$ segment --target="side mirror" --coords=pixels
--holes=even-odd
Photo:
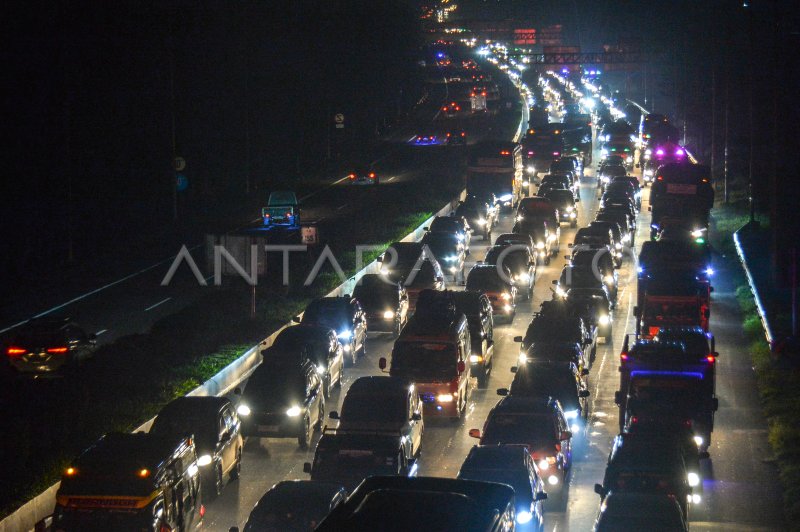
[[[537,492],[534,498],[535,501],[542,501],[547,500],[548,496],[546,492],[540,491],[541,492]]]
[[[381,357],[379,360],[379,369],[383,370],[382,371],[386,369],[387,365],[387,361],[385,357]]]
[[[518,371],[518,367],[517,366],[513,366],[510,368],[510,372],[512,373],[516,373]]]
[[[712,354],[711,355],[715,357],[716,358],[717,358],[721,355],[718,352],[714,351],[710,353]]]
[[[303,467],[303,472],[306,473],[311,473],[311,463],[309,462],[304,462]]]
[[[574,245],[574,243],[568,243],[568,248],[572,248]]]
[[[513,339],[514,342],[518,343],[522,343],[523,339],[523,337],[521,336],[515,336]]]
[[[292,318],[292,322],[296,323],[300,323],[301,321],[301,320],[300,316],[295,316]]]
[[[595,484],[594,487],[594,492],[602,497],[604,497],[606,493],[606,491],[601,484]]]
[[[240,387],[236,387],[233,392],[235,396],[236,395],[240,395],[239,396],[242,394],[242,390]]]
[[[466,369],[466,365],[464,361],[463,360],[459,360],[457,366],[457,371],[459,374],[463,373]]]
[[[710,459],[710,454],[708,451],[698,452],[698,458],[701,459]]]
[[[442,276],[437,276],[436,278],[435,276],[435,281],[438,283],[442,283],[444,280]]]
[[[712,399],[712,409],[713,411],[717,411],[719,407],[719,401],[716,397]]]
[[[589,374],[589,370],[584,368],[584,369],[581,370],[581,376],[588,376]]]
[[[481,431],[478,429],[470,429],[468,435],[473,438],[480,439],[481,437]]]
[[[637,317],[638,319],[639,315],[639,308],[638,306],[634,306],[633,311],[633,315]]]
[[[502,396],[506,396],[509,394],[509,390],[506,388],[500,388],[496,390],[497,395]]]
[[[623,401],[623,399],[621,391],[615,391],[614,396],[614,400],[615,404],[619,406]]]
[[[586,398],[590,396],[590,391],[588,390],[580,390],[578,395],[579,395],[580,398]]]
[[[560,282],[556,279],[555,279],[551,281],[551,284],[556,285],[560,284],[558,283]]]
[[[329,414],[329,419],[336,420],[340,420],[339,415],[337,411],[330,411]]]
[[[429,228],[429,226],[426,226],[422,228],[424,229],[423,230],[427,231],[431,230]]]
[[[421,415],[419,412],[414,412],[411,417],[411,421],[420,421],[422,420],[422,416]]]
[[[567,430],[568,431],[562,431],[560,435],[560,439],[562,440],[566,440],[571,439],[573,435],[572,432]]]

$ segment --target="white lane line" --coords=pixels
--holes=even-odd
[[[47,315],[102,291],[109,288],[124,282],[132,278],[152,270],[166,263],[171,262],[176,258],[173,256],[148,267],[140,270],[115,281],[109,283],[96,289],[76,297],[66,302],[41,312],[28,319],[24,320],[0,330],[0,335],[25,323],[31,319],[35,319]],[[192,251],[199,248],[204,244],[201,244],[188,249]]]
[[[389,182],[390,182],[394,180],[397,176],[393,176],[386,181]]]
[[[95,331],[95,336],[98,337],[108,331],[108,329],[103,329],[96,332]]]
[[[301,202],[313,196],[346,180],[349,176],[345,176],[324,187],[306,195],[298,199],[298,202]]]
[[[146,312],[151,310],[167,302],[173,298],[171,297],[167,297],[167,298],[152,305],[144,310]]]
[[[337,211],[341,210],[348,206],[348,204],[343,204],[336,208]]]

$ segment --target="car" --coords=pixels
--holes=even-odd
[[[329,412],[329,419],[338,420],[337,433],[360,432],[390,433],[399,437],[404,456],[403,461],[408,464],[413,464],[420,455],[424,424],[422,416],[422,406],[416,386],[404,378],[385,376],[363,376],[353,382],[344,398],[340,413],[336,411]]]
[[[582,175],[582,167],[579,160],[575,157],[563,157],[551,163],[550,169],[550,173],[571,172],[574,176],[578,176]]]
[[[598,337],[603,337],[605,343],[611,343],[613,336],[613,304],[605,285],[598,288],[572,288],[565,293],[565,300],[571,312],[582,317],[584,321],[597,328]]]
[[[379,530],[389,532],[460,530],[475,532],[514,530],[516,505],[513,487],[504,484],[457,479],[428,477],[375,476],[366,479],[360,484],[344,503],[336,507],[316,528],[316,532],[337,532],[345,530]]]
[[[615,268],[612,251],[606,248],[587,250],[575,248],[571,256],[565,257],[568,261],[567,265],[573,268],[573,271],[581,270],[581,272],[591,271],[594,277],[601,279],[606,286],[613,301],[617,302],[618,288],[618,275]],[[558,280],[560,285],[574,284],[572,283],[566,283],[566,275],[562,275],[565,281]],[[579,280],[575,280],[574,285],[585,285]],[[587,279],[587,283],[594,283]]]
[[[623,255],[622,251],[616,249],[612,231],[607,227],[589,225],[580,229],[576,232],[573,243],[569,246],[574,250],[610,250],[612,259],[616,268],[621,266]]]
[[[615,224],[618,226],[620,235],[620,241],[625,245],[633,247],[635,243],[635,234],[631,232],[629,220],[627,214],[610,210],[597,212],[595,216],[595,221],[600,222],[607,222]]]
[[[454,146],[467,146],[467,135],[466,131],[462,130],[452,130],[447,132],[445,141],[447,145]]]
[[[365,274],[359,279],[353,291],[353,296],[359,303],[366,317],[370,332],[387,332],[397,336],[408,321],[409,315],[409,298],[407,289],[402,283],[389,281],[383,276],[379,274]]]
[[[546,360],[535,354],[544,350],[541,345],[535,345],[530,348],[526,356],[526,361],[517,366],[512,366],[511,371],[515,374],[510,389],[500,388],[498,394],[503,395],[533,397],[550,397],[559,401],[569,425],[570,430],[574,436],[587,429],[589,414],[589,405],[588,398],[590,394],[584,378],[588,370],[580,370],[577,365],[570,361],[552,360]]]
[[[314,530],[327,514],[347,498],[347,490],[341,485],[336,483],[308,480],[284,480],[272,486],[259,500],[250,512],[248,519],[243,528],[243,532],[252,532],[307,531]],[[229,532],[239,532],[238,527],[231,527]]]
[[[183,396],[172,401],[161,410],[152,423],[149,433],[178,441],[182,437],[193,436],[197,457],[197,464],[200,469],[203,496],[214,498],[222,492],[226,478],[232,481],[238,479],[241,471],[243,442],[240,420],[231,401],[224,397]]]
[[[329,327],[304,324],[284,328],[277,336],[270,347],[262,351],[263,360],[279,359],[300,361],[304,359],[310,361],[316,368],[322,380],[326,398],[330,396],[335,386],[341,387],[344,370],[344,350],[337,336],[337,332]]]
[[[687,532],[689,528],[680,506],[675,497],[661,493],[646,493],[618,492],[613,490],[606,495],[602,503],[593,527],[593,532],[615,532],[623,530],[655,530],[663,532]]]
[[[380,180],[379,176],[375,169],[370,165],[361,165],[354,168],[347,176],[350,183],[355,184],[359,184],[378,185]]]
[[[577,206],[572,191],[564,189],[552,189],[545,192],[544,197],[551,201],[558,211],[560,216],[559,222],[568,222],[572,228],[577,227]]]
[[[537,464],[538,472],[547,482],[548,501],[563,509],[567,506],[567,486],[572,463],[572,435],[562,409],[558,401],[547,397],[533,397],[509,395],[500,400],[491,410],[482,429],[470,429],[469,436],[480,439],[480,445],[519,444],[528,446],[531,456]]]
[[[342,345],[346,356],[349,355],[354,365],[359,355],[366,355],[367,323],[365,315],[357,299],[347,296],[342,297],[327,297],[314,299],[306,308],[302,316],[296,316],[293,321],[306,325],[319,325],[332,328],[337,333],[337,337]]]
[[[445,117],[450,118],[457,116],[460,111],[462,110],[461,105],[457,102],[453,101],[444,105],[441,110],[444,114]]]
[[[464,314],[467,319],[470,333],[471,349],[469,360],[471,368],[471,374],[477,378],[478,388],[485,388],[493,365],[494,349],[493,311],[490,301],[486,295],[480,292],[462,291],[452,292],[456,312]]]
[[[616,279],[616,274],[603,273],[599,268],[592,269],[591,265],[587,267],[586,265],[577,266],[568,264],[563,267],[559,279],[551,281],[556,287],[555,291],[557,295],[564,296],[571,288],[584,288],[593,289],[605,287],[608,291],[612,301],[616,301],[617,296]],[[596,250],[589,253],[599,253]],[[588,252],[580,252],[584,254]]]
[[[426,232],[422,239],[421,243],[429,249],[431,253],[451,277],[454,283],[463,282],[467,249],[465,243],[456,233],[444,232]]]
[[[424,132],[415,135],[411,140],[411,144],[420,146],[424,146],[437,145],[441,143],[441,139],[439,138],[438,134],[431,132]]]
[[[524,335],[514,337],[514,341],[520,343],[520,355],[526,354],[532,345],[541,344],[549,345],[556,344],[579,344],[584,352],[589,354],[590,363],[595,358],[597,345],[597,327],[588,322],[580,315],[572,312],[564,300],[556,299],[542,303],[542,310],[533,314],[533,318],[529,324]]]
[[[634,192],[626,187],[616,187],[612,189],[609,185],[603,193],[600,200],[599,207],[601,209],[607,204],[629,204],[635,213],[638,213],[639,203]]]
[[[600,221],[595,220],[589,224],[590,228],[598,227],[601,230],[610,230],[612,235],[612,240],[614,243],[613,249],[615,254],[618,253],[624,253],[624,245],[622,232],[619,226],[616,222]]]
[[[494,245],[487,252],[483,262],[495,266],[499,265],[503,268],[509,270],[517,290],[518,295],[523,295],[527,299],[531,299],[533,295],[536,273],[536,256],[531,254],[527,246],[519,245],[500,246]]]
[[[543,187],[547,189],[553,188],[566,189],[572,189],[573,183],[571,176],[566,174],[547,174],[540,180],[539,190],[537,193],[538,196],[544,197],[542,193],[544,189]]]
[[[439,266],[439,262],[434,260],[430,261],[426,260],[417,268],[410,273],[405,285],[409,298],[409,310],[412,315],[416,310],[417,302],[422,292],[426,290],[442,291],[445,290],[444,274]]]
[[[87,333],[74,321],[67,317],[43,317],[31,320],[14,330],[5,347],[6,360],[11,368],[19,375],[36,377],[49,376],[63,376],[66,372],[77,368],[94,355],[97,340],[96,335]]]
[[[405,286],[409,294],[410,309],[413,313],[415,296],[418,291],[417,287],[429,278],[431,284],[440,284],[442,290],[444,275],[438,260],[419,242],[393,242],[378,259],[380,263],[380,274],[393,282],[400,282]]]
[[[516,530],[544,531],[543,502],[547,498],[544,483],[539,475],[527,445],[510,445],[473,446],[462,464],[455,478],[459,479],[495,482],[509,485],[514,488],[516,508]]]
[[[694,498],[686,466],[680,449],[670,442],[659,443],[658,439],[648,438],[636,438],[617,436],[614,440],[608,459],[602,484],[595,484],[595,492],[603,499],[609,492],[660,493],[671,495],[676,499],[681,508],[684,518],[688,518],[688,502],[700,501]]]
[[[499,273],[497,266],[488,264],[475,264],[467,276],[466,290],[485,294],[491,303],[493,312],[496,317],[502,316],[506,317],[509,323],[514,319],[516,308],[517,288],[513,280],[510,270],[504,270],[504,276]]]
[[[474,195],[470,195],[460,202],[455,211],[455,217],[465,219],[473,232],[481,235],[484,241],[489,241],[491,232],[497,220],[497,213],[493,200],[487,201],[483,201]]]
[[[518,245],[522,245],[527,247],[530,253],[534,256],[536,256],[536,247],[534,239],[529,234],[515,233],[502,233],[496,237],[493,245],[497,246]]]
[[[430,225],[424,228],[427,231],[435,233],[439,232],[455,234],[459,240],[463,243],[465,249],[468,253],[469,247],[471,240],[471,230],[467,220],[463,217],[454,215],[450,216],[438,216],[434,217]]]
[[[514,233],[527,238],[534,242],[535,256],[538,264],[540,260],[544,265],[549,265],[552,256],[558,252],[556,246],[560,244],[560,229],[557,222],[547,219],[536,217],[525,217],[523,220],[516,221],[512,229]],[[555,233],[556,237],[552,237]]]
[[[589,361],[584,352],[583,347],[579,342],[566,342],[555,341],[553,342],[539,342],[533,343],[526,352],[519,353],[519,363],[522,364],[532,361],[539,361],[562,362],[571,363],[575,365],[581,377],[588,375]]]
[[[619,165],[606,162],[599,168],[598,173],[597,187],[602,189],[614,179],[618,177],[622,177],[627,175],[627,171],[624,164]]]
[[[266,361],[259,365],[248,379],[245,389],[235,388],[234,393],[240,397],[237,408],[237,412],[242,422],[242,433],[244,437],[265,438],[297,438],[299,448],[303,450],[307,449],[313,432],[321,428],[324,421],[325,407],[324,392],[321,380],[314,365],[307,361],[300,364],[288,364],[282,361]]]

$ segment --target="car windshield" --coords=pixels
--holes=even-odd
[[[514,395],[533,396],[551,396],[561,401],[564,408],[568,410],[577,407],[577,383],[574,376],[567,370],[559,371],[547,371],[532,365],[528,370],[522,369],[517,372],[511,386],[511,391]]]
[[[701,379],[687,377],[683,378],[637,377],[631,381],[629,394],[638,405],[643,406],[647,404],[682,405],[696,405],[702,398],[703,388]]]
[[[473,293],[465,292],[455,292],[454,297],[456,306],[459,312],[463,312],[467,316],[479,315],[481,311],[481,302],[479,296]]]
[[[386,449],[336,448],[328,448],[322,449],[318,448],[314,458],[313,471],[315,478],[326,479],[352,478],[357,477],[361,478],[374,475],[389,475],[396,474],[397,470],[395,453],[391,452]]]
[[[316,348],[323,346],[327,347],[329,340],[326,334],[320,331],[310,330],[306,327],[294,327],[285,328],[277,337],[272,345],[275,351],[283,353],[295,353],[306,344]]]
[[[289,530],[310,530],[329,513],[333,493],[321,493],[317,491],[302,490],[270,490],[259,502],[251,513],[247,523],[244,528],[244,532],[277,532]]]
[[[536,318],[529,327],[525,338],[527,342],[546,341],[553,339],[558,339],[564,341],[570,341],[583,342],[580,328],[573,320],[559,319]]]
[[[534,197],[533,201],[527,201],[524,199],[520,201],[518,209],[518,214],[529,215],[536,213],[541,213],[548,214],[554,210],[554,208],[550,201],[542,198],[535,199]]]
[[[272,366],[268,367],[262,364],[256,370],[248,380],[245,390],[245,395],[249,398],[256,398],[260,404],[266,407],[271,406],[279,406],[300,398],[305,389],[305,383],[296,367],[285,368]]]
[[[551,415],[543,414],[511,413],[494,413],[488,419],[481,442],[482,445],[490,445],[506,443],[512,443],[529,444],[535,449],[552,446],[557,442],[554,421]]]
[[[463,227],[460,227],[457,219],[453,217],[436,217],[433,221],[430,226],[430,232],[437,232],[439,231],[444,232],[454,232],[458,231],[463,230]]]
[[[521,269],[527,269],[529,261],[527,251],[520,249],[515,249],[509,250],[505,247],[494,246],[490,248],[485,257],[484,262],[495,266],[502,255],[502,264],[514,271],[518,271]]]
[[[677,341],[684,344],[686,353],[690,355],[706,356],[710,350],[709,347],[708,340],[704,334],[691,333],[687,334],[673,333],[667,332],[658,334],[659,340],[664,341]]]
[[[456,373],[456,350],[453,344],[446,343],[404,342],[396,342],[392,352],[391,375],[405,377],[411,380],[422,379],[448,379]]]
[[[384,395],[357,395],[347,394],[342,407],[341,416],[342,422],[353,423],[377,423],[405,421],[407,416],[407,404],[405,396],[395,397]]]
[[[523,469],[497,469],[495,468],[485,469],[477,468],[462,469],[458,476],[459,479],[474,480],[507,484],[514,488],[516,502],[526,504],[531,502],[533,498],[531,479],[527,471]]]
[[[408,282],[406,284],[407,287],[412,288],[423,288],[432,286],[435,280],[435,271],[433,265],[428,261],[424,261],[420,267],[411,271],[407,277]]]
[[[469,274],[467,280],[466,289],[472,291],[498,291],[507,290],[508,286],[500,277],[496,268],[482,268],[472,270]]]
[[[600,270],[596,273],[590,269],[580,268],[567,268],[562,274],[559,282],[567,287],[584,287],[591,288],[599,286],[602,283]]]

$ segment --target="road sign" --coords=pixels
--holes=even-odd
[[[176,175],[176,189],[180,192],[185,191],[188,187],[188,178],[184,175],[186,174],[178,173]]]
[[[314,245],[318,243],[317,226],[302,226],[301,229],[301,233],[302,243],[306,245]]]
[[[186,160],[182,157],[175,157],[174,162],[174,168],[176,172],[182,172],[186,167]]]
[[[336,113],[334,119],[336,124],[343,124],[344,122],[344,115],[341,113]]]

